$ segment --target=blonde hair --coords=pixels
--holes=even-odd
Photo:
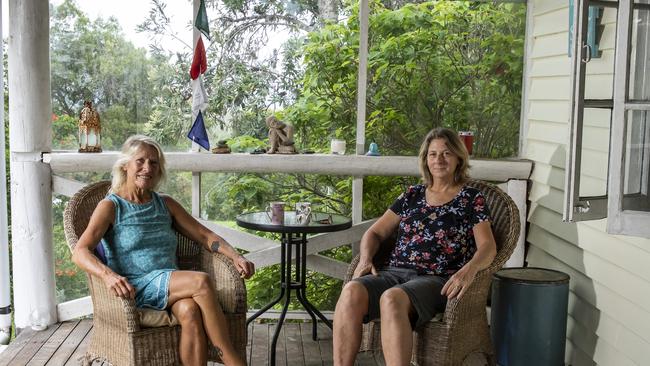
[[[433,177],[428,167],[427,162],[428,149],[431,142],[435,139],[441,139],[445,140],[447,147],[452,153],[458,157],[459,162],[454,173],[454,182],[457,184],[465,184],[469,179],[469,155],[465,146],[455,131],[451,129],[438,127],[432,130],[427,134],[420,148],[419,157],[419,167],[423,182],[427,186],[433,185]]]
[[[153,185],[156,190],[159,186],[166,178],[165,158],[161,146],[154,140],[148,136],[140,135],[133,135],[126,140],[122,147],[120,155],[112,168],[112,179],[111,188],[112,192],[117,192],[126,181],[126,171],[123,169],[135,155],[145,147],[145,146],[154,148],[157,152],[160,172],[157,182]]]

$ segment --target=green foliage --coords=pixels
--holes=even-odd
[[[52,143],[56,148],[75,150],[79,147],[78,136],[78,119],[67,114],[59,115],[53,114],[52,122],[53,124],[53,139]]]
[[[369,39],[366,139],[378,142],[385,154],[411,155],[417,153],[422,137],[433,127],[445,126],[460,130],[472,130],[475,134],[475,156],[495,158],[516,155],[520,107],[525,7],[517,4],[499,4],[446,1],[409,4],[392,11],[376,1],[371,3]],[[302,136],[319,136],[318,140],[309,142],[324,150],[327,142],[322,136],[342,138],[354,146],[356,118],[356,88],[358,68],[358,11],[355,4],[348,22],[329,25],[309,34],[303,50],[305,69],[302,92],[295,104],[287,108],[286,117],[295,123]]]
[[[280,265],[274,265],[258,271],[255,276],[246,282],[248,297],[248,304],[250,308],[258,309],[265,305],[277,296],[280,292],[280,286],[279,282],[280,274]],[[308,271],[306,276],[307,278],[307,285],[306,292],[311,303],[321,310],[334,310],[339,295],[342,287],[342,281],[322,274],[317,272]],[[338,260],[348,262],[352,259],[351,250],[349,246],[343,246],[327,251],[321,253],[321,254]],[[291,310],[303,310],[302,304],[293,296],[289,308]],[[283,303],[279,302],[274,308],[281,309]]]
[[[66,243],[63,227],[59,221],[53,228],[54,255],[55,259],[55,276],[57,287],[56,292],[57,302],[63,302],[89,295],[85,273],[72,262],[70,250]],[[63,211],[68,200],[66,197],[57,197],[53,199],[53,216],[57,222],[63,217]]]
[[[257,149],[267,147],[265,142],[250,136],[245,135],[236,137],[226,140],[233,153],[249,153]]]
[[[61,5],[53,7],[50,30],[50,42],[52,105],[54,114],[58,116],[67,115],[76,120],[83,104],[84,100],[91,100],[101,116],[105,148],[115,149],[120,146],[126,136],[138,131],[138,125],[142,125],[148,120],[155,89],[149,75],[149,70],[161,66],[153,60],[148,59],[145,50],[136,48],[129,42],[125,40],[117,20],[113,18],[90,21],[73,0],[66,0]],[[69,127],[70,120],[64,119],[65,123],[54,124],[54,148],[70,148],[69,142],[77,138],[76,127],[73,132]]]

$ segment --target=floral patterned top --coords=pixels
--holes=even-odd
[[[422,184],[409,187],[405,192],[399,196],[390,208],[394,212],[401,217],[396,245],[389,258],[388,266],[414,269],[423,274],[430,274],[442,276],[449,276],[457,271],[472,258],[477,249],[472,228],[478,223],[490,220],[489,211],[482,193],[475,188],[464,186],[452,200],[440,206],[431,206],[427,204],[425,195],[426,187]]]

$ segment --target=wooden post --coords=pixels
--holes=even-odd
[[[5,127],[4,112],[0,116],[0,153],[1,157],[0,164],[0,182],[4,182],[0,186],[0,345],[5,345],[9,343],[12,323],[11,316],[10,285],[9,258],[8,235],[7,209],[6,190],[6,178]],[[0,78],[0,88],[3,102],[5,100],[4,85],[4,78]],[[2,17],[3,11],[1,3],[0,6],[0,39],[3,39],[2,24]],[[0,66],[0,75],[4,75],[4,62]],[[4,59],[4,48],[0,52],[0,59]]]
[[[49,3],[42,0],[10,0],[9,7],[10,30],[9,34],[8,77],[10,98],[9,103],[10,124],[12,241],[15,324],[17,328],[32,327],[38,330],[57,322],[52,237],[51,171],[49,166],[41,161],[42,153],[51,151],[51,112],[49,46]]]
[[[192,172],[191,205],[192,203],[191,212],[194,217],[199,218],[201,211],[201,184],[202,172]],[[191,22],[194,24],[200,5],[200,0],[193,0],[193,9]],[[197,42],[201,35],[197,28],[193,26],[193,51],[196,47]],[[193,142],[191,151],[199,153],[201,149],[197,143]],[[192,120],[190,124],[192,126],[195,117],[192,113]]]
[[[359,68],[358,72],[357,105],[356,154],[362,156],[365,152],[365,138],[366,104],[367,74],[368,48],[369,8],[368,0],[360,0],[359,19],[360,23],[359,42]],[[359,224],[363,219],[363,177],[355,176],[352,183],[352,218],[353,224]],[[354,243],[352,250],[355,256],[359,250],[359,243]]]

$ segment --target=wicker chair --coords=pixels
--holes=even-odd
[[[448,301],[445,312],[421,328],[413,332],[413,341],[412,364],[423,366],[461,366],[466,357],[475,352],[481,352],[486,356],[490,365],[495,364],[485,308],[492,275],[501,268],[513,252],[519,236],[520,226],[518,209],[510,197],[497,187],[481,181],[471,180],[468,185],[481,190],[485,197],[492,216],[492,228],[497,246],[497,254],[491,265],[477,274],[476,278],[462,298]],[[376,320],[364,325],[360,351],[381,352],[380,322]],[[377,264],[382,263],[392,248],[388,245],[382,245],[382,251],[375,256],[374,260]],[[358,256],[353,259],[348,269],[345,282],[350,280],[359,260]]]
[[[140,310],[136,309],[134,300],[118,298],[109,292],[101,279],[88,274],[88,283],[94,308],[93,333],[84,358],[84,364],[89,364],[96,360],[106,361],[114,366],[127,365],[180,365],[178,346],[180,326],[176,325],[146,328],[140,321]],[[246,320],[247,303],[244,283],[231,261],[221,254],[212,253],[198,244],[178,233],[178,264],[180,269],[205,271],[214,279],[218,300],[226,316],[230,336],[235,348],[244,359],[247,341]],[[64,223],[66,239],[71,250],[76,246],[78,239],[87,226],[90,217],[97,204],[105,197],[110,186],[110,182],[104,181],[87,186],[75,194],[69,202],[64,212]],[[214,347],[209,346],[209,360],[221,362]]]

